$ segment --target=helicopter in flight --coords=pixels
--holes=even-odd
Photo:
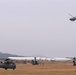
[[[75,21],[76,19],[76,15],[75,17],[70,14],[69,15],[73,17],[68,20],[72,21]]]

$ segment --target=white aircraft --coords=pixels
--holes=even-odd
[[[37,60],[41,60],[48,61],[68,61],[73,59],[70,58],[52,58],[40,57],[36,57]],[[8,57],[9,59],[16,60],[34,60],[35,57]]]
[[[69,58],[52,58],[51,61],[68,61],[72,59]]]

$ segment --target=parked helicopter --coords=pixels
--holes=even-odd
[[[32,65],[38,65],[39,64],[37,60],[36,61],[36,57],[33,58],[35,59],[31,61]]]
[[[16,69],[16,65],[14,61],[9,59],[5,59],[3,63],[2,61],[0,64],[0,68],[4,68],[5,70],[10,69],[14,69],[12,70]]]
[[[73,60],[73,66],[76,66],[76,58],[75,57],[71,60]]]
[[[72,21],[75,21],[76,20],[76,16],[74,17],[70,14],[69,15],[73,17],[68,20]]]

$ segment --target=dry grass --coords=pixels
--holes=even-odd
[[[65,62],[67,63],[63,62],[59,63],[61,62],[50,62],[52,63],[47,63],[43,65],[34,65],[34,66],[30,64],[17,64],[17,66],[16,70],[8,69],[9,70],[0,69],[0,75],[76,75],[76,67],[72,66],[72,62]]]

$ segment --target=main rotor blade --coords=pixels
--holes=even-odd
[[[68,13],[69,15],[73,17],[72,15]]]

